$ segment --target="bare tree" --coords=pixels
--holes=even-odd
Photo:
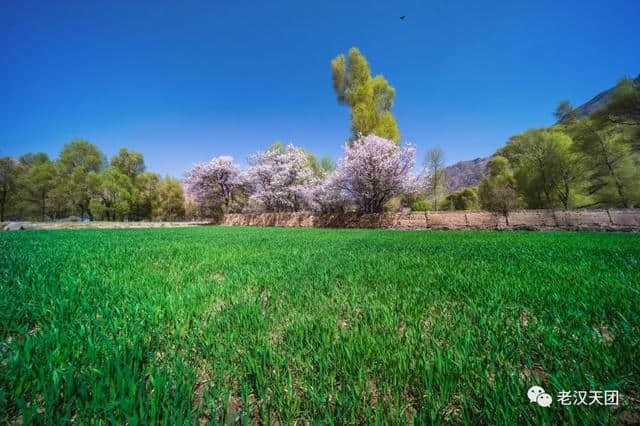
[[[425,159],[425,165],[429,178],[428,188],[433,200],[433,205],[435,210],[438,210],[438,203],[440,196],[444,194],[445,181],[446,177],[444,167],[444,154],[442,149],[438,147],[429,150]]]

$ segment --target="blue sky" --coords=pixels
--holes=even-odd
[[[424,1],[365,2],[347,1],[216,1],[56,2],[23,0],[3,3],[0,20],[0,155],[19,155],[29,151],[44,151],[55,157],[64,143],[78,137],[90,140],[110,156],[123,146],[143,152],[148,169],[180,177],[192,163],[227,153],[242,163],[246,156],[279,139],[337,159],[349,131],[349,109],[337,103],[332,89],[329,62],[336,55],[356,45],[368,57],[374,74],[382,73],[397,90],[394,112],[405,142],[416,143],[420,160],[429,146],[442,146],[448,163],[491,154],[516,132],[553,123],[552,112],[559,100],[566,98],[577,105],[616,83],[622,77],[640,74],[640,1]]]

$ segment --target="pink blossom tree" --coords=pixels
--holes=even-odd
[[[248,160],[250,166],[243,176],[249,191],[249,203],[262,208],[266,211],[296,211],[306,207],[306,187],[313,179],[313,175],[306,152],[301,148],[290,145],[285,150],[269,150],[252,155]]]
[[[317,178],[304,187],[303,195],[307,205],[311,210],[322,213],[328,213],[343,212],[349,197],[339,188],[338,183],[339,173],[336,171],[326,174],[323,178]]]
[[[383,211],[385,203],[395,196],[407,190],[411,190],[413,181],[411,173],[415,160],[415,148],[410,145],[399,147],[392,141],[373,135],[367,135],[359,138],[352,143],[345,144],[343,157],[336,172],[335,184],[343,196],[354,201],[363,213],[377,213]]]
[[[188,194],[193,201],[199,206],[216,210],[223,208],[224,211],[228,211],[232,204],[237,191],[241,188],[242,184],[240,167],[235,164],[232,157],[228,156],[214,157],[210,162],[202,164],[198,163],[194,164],[193,168],[188,172],[184,181]]]

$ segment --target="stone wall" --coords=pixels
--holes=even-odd
[[[355,215],[355,213],[316,215],[304,212],[288,213],[228,214],[221,219],[221,225],[236,226],[320,227],[339,228],[381,228],[404,229],[447,229],[522,230],[549,230],[560,229],[564,230],[625,231],[640,231],[640,209],[583,209],[579,210],[522,210],[510,212],[507,218],[501,214],[483,211],[452,211],[430,212],[394,213]]]

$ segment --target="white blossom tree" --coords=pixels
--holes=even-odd
[[[345,144],[343,157],[336,172],[335,184],[343,196],[354,201],[363,213],[375,213],[382,212],[385,204],[393,197],[407,190],[411,190],[413,180],[411,173],[415,160],[415,148],[410,145],[399,147],[392,141],[373,135],[367,135],[359,138],[351,144]]]
[[[217,210],[222,208],[227,212],[234,201],[234,197],[243,184],[241,171],[240,167],[235,164],[233,158],[229,156],[214,157],[209,163],[198,163],[194,164],[193,168],[188,172],[184,181],[187,191],[191,199],[197,204],[203,207]]]
[[[333,171],[321,178],[316,179],[304,187],[303,192],[303,196],[307,204],[311,210],[321,213],[328,213],[343,212],[349,199],[348,195],[343,193],[338,184],[339,172]]]
[[[250,194],[249,203],[262,207],[265,211],[296,211],[307,207],[307,193],[305,188],[313,179],[313,172],[309,166],[308,156],[302,148],[290,145],[284,150],[269,150],[255,154],[248,158],[250,166],[243,176]]]

